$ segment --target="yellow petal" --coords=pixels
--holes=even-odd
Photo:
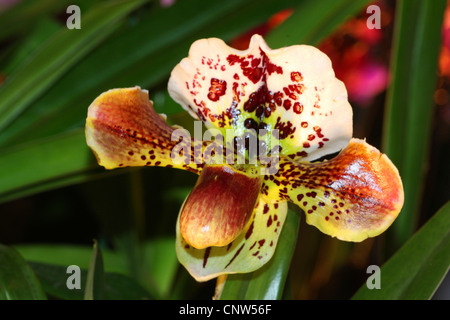
[[[191,139],[185,139],[189,145],[181,161],[173,161],[171,154],[172,149],[180,146],[182,138],[171,141],[175,129],[167,124],[164,117],[156,113],[153,107],[153,103],[149,101],[148,92],[137,87],[133,88],[115,89],[103,93],[93,101],[88,110],[88,116],[86,122],[86,138],[88,146],[92,149],[99,163],[107,169],[131,166],[160,166],[173,167],[188,170],[197,173],[201,171],[202,164],[196,164],[193,160],[193,148],[190,143]]]
[[[306,215],[307,223],[315,226],[324,233],[342,240],[351,241],[361,241],[369,237],[377,236],[388,228],[398,215],[403,205],[404,198],[403,187],[398,171],[386,155],[382,154],[376,149],[362,140],[352,139],[349,145],[338,156],[331,160],[318,163],[297,163],[286,161],[280,163],[280,171],[275,175],[267,178],[262,187],[266,197],[278,199],[291,200],[302,208]]]

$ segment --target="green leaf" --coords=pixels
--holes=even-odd
[[[93,252],[92,254],[90,266],[88,270],[87,278],[85,287],[84,298],[86,300],[99,300],[104,299],[105,295],[105,289],[104,272],[103,261],[100,249],[96,240],[94,240]]]
[[[55,13],[68,6],[71,2],[66,0],[30,0],[26,1],[22,1],[0,14],[0,41],[8,37],[17,36],[17,34],[27,32],[40,17]]]
[[[15,245],[14,248],[23,256],[25,260],[48,265],[63,266],[76,265],[83,269],[88,270],[92,253],[92,247],[79,245],[57,244],[36,244],[25,244]],[[120,254],[112,250],[102,249],[102,255],[106,272],[115,273],[127,274],[126,262]]]
[[[143,201],[144,198],[142,185],[141,168],[134,168],[124,174],[112,176],[105,179],[91,181],[82,185],[81,189],[86,200],[89,209],[96,217],[99,222],[103,227],[103,234],[108,237],[116,252],[121,255],[126,265],[127,274],[139,283],[145,286],[147,279],[148,271],[143,264],[143,249],[142,245],[143,233],[143,229],[145,225],[145,207]]]
[[[272,48],[276,48],[300,43],[307,44],[316,45],[327,36],[331,34],[340,25],[348,19],[361,11],[370,1],[366,0],[324,0],[320,1],[302,1],[295,9],[294,13],[278,27],[268,34],[266,38],[267,42]]]
[[[2,178],[0,181],[0,203],[28,193],[28,189],[35,190],[42,190],[43,184],[47,184],[54,185],[55,180],[61,179],[57,185],[64,184],[65,180],[69,180],[79,174],[93,168],[97,168],[93,155],[86,144],[84,130],[76,130],[36,142],[11,148],[5,151],[0,151],[0,175]]]
[[[13,54],[11,59],[7,62],[5,66],[1,68],[3,74],[8,75],[22,63],[27,59],[29,55],[33,53],[33,51],[49,38],[51,37],[60,30],[60,24],[53,19],[45,17],[37,21],[36,25],[30,33],[26,35],[24,40]]]
[[[29,104],[51,86],[66,71],[108,36],[122,19],[145,1],[142,0],[126,0],[126,1],[102,3],[83,15],[83,24],[80,30],[70,30],[64,27],[61,31],[51,38],[32,55],[29,60],[7,78],[0,88],[0,130],[4,129],[29,106]]]
[[[416,299],[430,299],[449,269],[450,263],[450,202],[446,203],[414,236],[407,241],[403,247],[380,268],[381,288],[371,290],[364,284],[353,297],[353,299],[384,299],[382,300],[401,299],[407,300]]]
[[[400,247],[411,235],[416,227],[418,211],[420,207],[430,145],[431,122],[434,111],[433,95],[436,88],[437,78],[437,66],[438,56],[441,44],[441,31],[446,0],[429,1],[409,0],[398,2],[395,19],[396,23],[394,32],[391,65],[392,82],[387,92],[386,106],[383,133],[383,150],[398,168],[403,181],[405,196],[405,203],[401,213],[393,224],[394,240],[391,244],[394,250]]]
[[[20,254],[13,248],[0,244],[0,299],[13,300],[46,300],[47,298],[38,279],[32,270]]]
[[[295,0],[276,2],[269,0],[234,0],[223,3],[200,0],[190,0],[189,2],[179,1],[168,9],[151,11],[144,19],[138,20],[135,25],[118,31],[82,60],[49,89],[47,93],[33,103],[0,137],[0,145],[18,143],[30,139],[29,130],[34,132],[33,138],[51,135],[76,126],[83,126],[87,107],[100,92],[113,88],[139,85],[144,88],[150,88],[150,96],[162,90],[159,86],[166,88],[166,82],[172,69],[187,53],[192,42],[200,38],[215,36],[227,40],[265,21],[272,13],[285,8]],[[161,100],[155,102],[155,107],[161,112],[168,114],[183,110],[170,99],[164,99],[162,106]]]
[[[144,254],[148,271],[159,295],[162,297],[168,297],[176,275],[177,270],[180,265],[176,256],[175,247],[175,240],[174,236],[169,238],[159,238],[149,241],[144,244]]]
[[[66,272],[69,265],[66,266],[35,262],[29,262],[29,264],[42,283],[42,287],[49,296],[60,299],[71,300],[84,300],[85,288],[82,284],[81,289],[69,289],[66,283],[71,274]],[[155,299],[146,290],[132,279],[122,274],[111,272],[106,272],[104,276],[105,288],[105,299],[110,300],[142,300]],[[80,281],[87,279],[87,269],[80,267]]]
[[[145,299],[157,297],[162,298],[167,297],[179,266],[174,247],[174,238],[158,238],[140,243],[139,252],[133,252],[133,255],[140,255],[139,259],[143,261],[141,266],[130,266],[131,262],[136,262],[135,257],[129,257],[130,253],[122,252],[126,249],[130,250],[130,246],[125,243],[121,243],[124,248],[118,248],[114,251],[102,248],[102,255],[105,273],[105,296],[109,299],[111,295],[108,288],[115,288],[115,282],[110,282],[111,274],[122,275],[140,287],[145,288]],[[82,270],[82,279],[86,279],[86,271],[89,267],[92,254],[92,247],[78,245],[56,244],[24,244],[13,246],[27,261],[32,261],[31,265],[43,284],[45,291],[57,297],[68,299],[83,299],[84,285],[81,292],[74,290],[68,290],[65,284],[67,265],[78,265]],[[122,297],[130,296],[131,293],[122,292]],[[147,289],[149,285],[146,281],[150,283],[151,287]]]
[[[221,295],[219,299],[226,300],[273,300],[280,299],[282,296],[297,238],[300,219],[300,213],[289,209],[287,217],[278,241],[277,247],[273,257],[266,265],[254,272],[250,273],[228,275]]]

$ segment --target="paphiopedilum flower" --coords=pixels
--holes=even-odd
[[[192,44],[188,57],[182,60],[172,71],[168,86],[171,97],[209,129],[214,130],[216,138],[205,141],[185,137],[178,127],[169,126],[162,115],[156,113],[146,91],[139,88],[114,89],[101,94],[89,107],[86,128],[87,142],[101,165],[108,169],[130,166],[161,166],[179,168],[199,174],[199,179],[183,205],[176,223],[176,251],[179,260],[197,281],[205,281],[223,274],[250,272],[260,268],[272,257],[287,214],[287,205],[289,201],[298,205],[305,213],[307,222],[326,234],[347,241],[359,241],[378,235],[387,229],[396,218],[403,204],[403,190],[398,171],[388,158],[363,140],[352,139],[352,111],[344,84],[336,78],[329,57],[312,46],[297,45],[272,51],[261,37],[255,34],[247,51],[232,49],[219,39],[202,39]],[[251,161],[248,142],[256,136],[258,150],[263,150],[256,161]],[[338,155],[330,160],[311,162],[322,157],[340,151]],[[240,155],[245,155],[246,161],[237,161]]]

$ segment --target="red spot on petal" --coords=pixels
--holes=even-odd
[[[220,97],[224,95],[226,91],[227,85],[226,81],[217,79],[212,77],[211,81],[211,85],[209,89],[208,98],[212,101],[217,101],[221,98]]]
[[[269,218],[267,221],[267,227],[270,227],[271,226],[273,221],[272,222],[272,218],[270,215]]]
[[[289,110],[292,104],[290,100],[284,100],[283,105],[283,107],[287,110]]]
[[[264,245],[265,241],[265,239],[260,240],[258,242],[259,248],[257,249],[259,249]]]
[[[288,86],[290,90],[299,94],[302,94],[304,90],[304,86],[300,84],[296,85],[290,85]]]
[[[301,114],[303,111],[303,105],[301,103],[297,102],[295,103],[294,104],[293,111],[297,114]],[[302,122],[302,127],[303,125],[303,123],[306,123],[306,127],[307,126],[307,122]]]
[[[253,229],[254,223],[252,222],[250,226],[245,235],[245,239],[248,239],[251,235],[253,231]]]
[[[211,247],[207,247],[209,248],[206,248],[204,255],[203,262],[203,268],[205,268],[207,263],[207,259],[208,260],[211,249]]]
[[[291,72],[291,80],[294,82],[299,82],[303,81],[303,78],[301,73],[299,72],[293,71],[295,72]]]
[[[270,95],[270,92],[267,98],[267,99],[269,102],[269,104],[271,100],[277,104],[275,105],[281,106],[283,101],[284,94],[280,91],[277,91],[272,95]]]
[[[243,248],[245,244],[246,243],[242,244],[240,248],[239,248],[235,254],[225,267],[225,269],[230,265],[239,254]]]
[[[251,61],[251,65],[254,69],[255,67],[256,69],[257,65],[258,67],[261,61],[261,59],[255,58],[256,59],[252,59]]]
[[[261,56],[262,54],[264,64],[268,74],[270,75],[275,72],[275,73],[279,74],[283,74],[283,69],[279,66],[276,65],[272,63],[265,53],[261,50],[260,49]]]

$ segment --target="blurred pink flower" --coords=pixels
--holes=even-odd
[[[169,7],[174,4],[176,0],[160,0],[160,5],[163,7]]]
[[[386,89],[389,77],[389,72],[385,66],[375,61],[365,61],[358,66],[358,67],[348,71],[341,80],[346,83],[350,99],[362,106],[368,105],[376,95]]]
[[[383,40],[384,35],[383,32],[386,26],[392,19],[392,15],[388,8],[382,7],[382,29],[371,29],[367,28],[366,21],[367,17],[364,13],[358,17],[349,20],[330,37],[324,40],[319,47],[323,51],[329,56],[333,63],[337,78],[343,81],[346,85],[350,101],[356,104],[354,106],[365,107],[370,105],[374,98],[385,90],[389,83],[389,70],[387,61],[380,58],[379,50],[382,50],[379,45]]]
[[[442,46],[439,59],[439,65],[440,75],[444,77],[450,77],[450,4],[448,4],[445,12],[443,25],[442,32]]]
[[[15,4],[21,1],[19,0],[0,0],[0,12],[4,11],[5,10]]]

